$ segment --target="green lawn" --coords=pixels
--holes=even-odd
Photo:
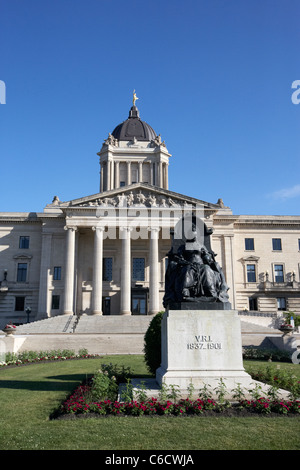
[[[274,418],[266,417],[233,418],[217,417],[211,418],[201,417],[116,417],[63,420],[50,420],[49,415],[61,402],[87,375],[92,374],[98,369],[100,363],[114,362],[120,365],[130,366],[136,375],[147,376],[142,356],[109,356],[97,359],[74,360],[30,365],[0,370],[0,450],[155,450],[274,450],[299,450],[300,421],[298,417],[291,418],[283,416]],[[299,365],[287,364],[299,374]]]

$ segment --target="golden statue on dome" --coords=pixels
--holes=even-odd
[[[136,95],[135,89],[133,92],[133,106],[135,106],[135,103],[137,99],[139,99]]]

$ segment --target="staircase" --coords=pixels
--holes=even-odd
[[[54,334],[73,333],[77,317],[73,315],[68,315],[64,316],[60,316],[52,317],[45,319],[17,326],[16,331],[16,335],[39,334]]]
[[[113,316],[71,315],[65,316],[61,315],[21,325],[16,328],[15,337],[23,337],[23,343],[19,350],[36,350],[34,351],[61,349],[71,349],[77,352],[81,349],[87,349],[89,353],[102,354],[143,354],[144,336],[153,316]],[[283,349],[282,331],[241,320],[242,346],[258,346],[268,349]],[[294,334],[291,340],[296,341],[296,347],[300,345],[300,334]]]
[[[81,316],[70,315],[66,316],[57,316],[21,325],[17,327],[16,332],[17,335],[30,334],[61,334],[65,333],[88,334],[144,334],[146,331],[150,322],[153,317],[149,316],[100,316],[83,315]]]

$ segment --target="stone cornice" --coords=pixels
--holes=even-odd
[[[256,225],[260,226],[264,225],[269,226],[298,226],[300,230],[300,216],[272,216],[268,215],[264,216],[256,215],[258,216],[252,215],[247,216],[237,216],[234,222],[234,226],[248,225],[246,226],[252,225]]]
[[[64,220],[66,216],[61,212],[59,213],[46,214],[44,213],[37,213],[33,216],[29,213],[0,213],[0,225],[17,224],[32,224],[43,225],[46,221],[51,220],[51,222],[55,221]]]

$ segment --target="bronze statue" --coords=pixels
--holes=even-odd
[[[202,302],[215,304],[221,302],[225,304],[227,309],[229,304],[228,289],[224,275],[221,268],[215,259],[216,254],[211,250],[210,243],[210,237],[212,230],[207,229],[206,225],[200,220],[194,217],[190,219],[190,229],[186,230],[186,235],[183,234],[183,221],[181,221],[181,238],[173,240],[172,247],[168,255],[168,266],[165,278],[165,288],[164,305],[166,308],[175,303],[176,304],[184,302]]]

